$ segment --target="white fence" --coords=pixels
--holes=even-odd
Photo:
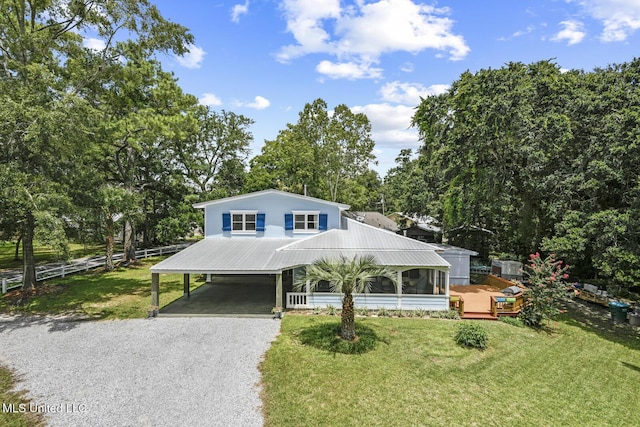
[[[43,266],[36,268],[36,281],[41,281],[57,277],[64,277],[67,275],[92,269],[105,266],[106,256],[97,256],[73,262]],[[136,250],[136,258],[145,258],[176,253],[182,250],[190,245],[190,243],[184,243],[175,245],[146,249]],[[2,278],[2,295],[10,290],[22,286],[22,273],[14,276],[6,278]],[[113,254],[113,262],[121,261],[124,257],[123,253]]]

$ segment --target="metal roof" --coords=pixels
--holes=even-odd
[[[430,244],[422,242],[385,230],[349,219],[345,218],[346,229],[335,229],[310,237],[306,239],[293,242],[278,250],[303,249],[316,249],[320,250],[331,249],[338,249],[342,250],[347,249],[370,250],[382,251],[387,250],[402,250],[406,251],[411,250],[423,251],[428,250],[435,251],[439,251],[440,249]]]
[[[448,252],[460,254],[472,256],[479,256],[478,252],[464,248],[446,244],[430,243],[434,246],[445,252]]]
[[[322,258],[328,259],[337,258],[343,255],[348,258],[352,258],[356,256],[373,255],[378,265],[401,267],[422,267],[447,268],[451,265],[434,251],[413,251],[385,250],[381,251],[371,250],[345,250],[331,249],[322,251],[310,250],[290,250],[277,252],[273,258],[274,263],[283,266],[283,269],[312,264],[314,262]]]
[[[290,243],[291,239],[239,237],[223,237],[219,238],[206,238],[176,254],[151,267],[151,273],[174,273],[187,272],[205,274],[219,274],[249,272],[257,272],[267,274],[281,272],[281,267],[271,265],[271,259],[276,249]]]
[[[191,205],[195,208],[203,208],[210,205],[252,197],[265,194],[278,194],[300,199],[313,201],[335,206],[343,210],[349,209],[350,206],[345,204],[334,202],[298,194],[272,189],[268,189],[240,195],[208,201],[198,203]]]
[[[302,239],[279,238],[231,237],[206,238],[173,256],[157,264],[151,268],[152,273],[176,273],[185,272],[205,274],[228,274],[239,273],[274,274],[293,267],[310,264],[321,258],[333,258],[343,255],[349,257],[368,254],[374,255],[379,265],[394,266],[447,268],[451,265],[440,256],[434,246],[351,220],[346,220],[347,229],[335,229]]]

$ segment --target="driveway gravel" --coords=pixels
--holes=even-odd
[[[27,390],[32,403],[44,411],[49,426],[259,426],[263,424],[260,406],[260,377],[258,366],[264,354],[279,332],[280,321],[261,318],[164,318],[109,321],[76,321],[65,318],[41,317],[13,317],[0,315],[0,363],[13,369],[20,379],[18,388]]]

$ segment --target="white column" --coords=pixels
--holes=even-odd
[[[152,273],[151,297],[151,304],[154,308],[159,306],[159,282],[160,282],[158,273]]]
[[[449,271],[448,269],[444,272],[445,276],[445,294],[448,298],[449,294]]]
[[[283,307],[282,294],[282,288],[283,290],[282,281],[282,273],[278,273],[280,274],[276,274],[276,293],[275,306],[278,307]]]
[[[397,282],[396,286],[397,304],[397,308],[401,310],[402,304],[401,305],[402,298],[402,284],[403,286],[402,279],[402,271],[398,269],[397,274],[397,279],[396,277]]]

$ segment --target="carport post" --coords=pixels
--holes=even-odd
[[[151,305],[155,307],[159,307],[159,273],[152,273],[151,295]]]
[[[282,273],[278,273],[277,275],[276,273],[276,300],[275,298],[276,303],[275,306],[278,307],[283,307],[282,302],[282,292],[283,286],[282,277]]]
[[[187,295],[189,298],[190,296],[190,277],[189,273],[185,273],[184,276],[184,295]]]

